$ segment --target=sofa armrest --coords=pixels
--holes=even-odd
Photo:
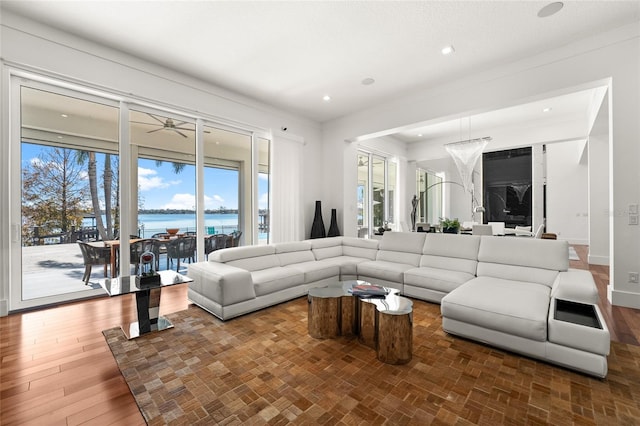
[[[551,291],[551,296],[555,298],[597,305],[599,297],[597,288],[590,271],[575,269],[569,269],[566,271],[561,271],[556,278]]]
[[[194,280],[189,286],[192,290],[208,298],[222,306],[226,306],[248,300],[254,299],[256,296],[252,279],[251,273],[244,269],[222,263],[212,262],[199,262],[188,265],[188,271],[187,275]]]

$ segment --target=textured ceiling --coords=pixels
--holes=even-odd
[[[640,20],[640,1],[567,1],[559,14],[546,18],[537,18],[537,12],[549,2],[510,1],[436,2],[364,1],[278,2],[156,1],[2,1],[3,8],[82,37],[140,57],[320,122],[324,122],[409,93],[536,54],[590,35]],[[455,55],[443,56],[439,50],[449,43],[455,47]],[[369,77],[375,79],[375,84],[365,86],[360,82]],[[329,103],[321,99],[326,93],[333,97]]]

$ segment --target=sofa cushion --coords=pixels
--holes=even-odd
[[[334,257],[343,256],[343,250],[341,244],[340,246],[325,247],[321,248],[317,248],[311,249],[314,255],[316,260],[321,260]]]
[[[482,236],[478,253],[478,261],[481,262],[520,266],[560,271],[565,271],[569,268],[568,251],[568,241],[527,238],[504,237]]]
[[[342,235],[337,237],[318,238],[306,240],[304,241],[310,243],[312,249],[316,249],[340,246],[340,248],[343,244],[343,239]]]
[[[429,267],[421,267],[408,270],[404,272],[404,284],[420,287],[442,292],[448,293],[475,277],[475,275],[465,272],[456,271]]]
[[[427,233],[405,232],[385,232],[382,237],[379,244],[379,250],[412,253],[422,254],[423,249]]]
[[[476,276],[493,277],[516,281],[530,282],[545,285],[551,288],[559,272],[555,270],[549,270],[545,269],[520,266],[491,263],[487,263],[479,262],[477,268]]]
[[[419,266],[426,233],[396,232],[386,232],[383,236],[379,246],[378,252],[376,256],[376,260],[391,263],[403,263],[415,266]]]
[[[331,266],[335,265],[339,267],[340,275],[357,275],[357,264],[370,260],[362,258],[349,256],[339,256],[337,257],[332,257],[324,259],[317,262]]]
[[[458,272],[464,272],[475,276],[477,271],[477,261],[469,259],[447,257],[428,255],[422,255],[420,261],[419,267],[428,267]]]
[[[452,291],[441,300],[441,309],[443,317],[449,318],[486,328],[538,341],[545,341],[547,337],[547,319],[550,300],[550,288],[542,284],[520,282],[491,277],[477,277]]]
[[[553,285],[551,295],[556,298],[584,303],[597,305],[599,300],[599,296],[597,288],[591,272],[587,270],[570,269],[565,272],[559,272]]]
[[[385,261],[381,260],[376,260],[374,261],[367,261],[357,264],[357,272],[358,276],[368,277],[381,279],[392,282],[403,283],[404,272],[411,269],[415,268],[415,265]]]
[[[292,264],[306,262],[316,260],[311,251],[311,244],[307,242],[290,242],[288,243],[282,243],[274,244],[276,255],[279,261],[280,266],[285,266]]]
[[[311,250],[307,250],[303,251],[297,251],[275,254],[279,261],[280,266],[284,266],[311,261],[315,261],[315,258]]]
[[[273,244],[274,249],[276,254],[305,251],[310,251],[312,247],[311,243],[307,241],[299,241],[297,242],[291,242],[279,243]]]
[[[224,263],[236,260],[247,258],[264,256],[272,254],[275,254],[275,248],[270,245],[262,245],[258,246],[244,246],[213,251],[209,256],[208,261]]]
[[[342,242],[342,247],[343,255],[346,256],[375,260],[377,255],[379,243],[379,240],[357,238],[353,237],[343,237]]]
[[[292,264],[287,267],[292,268],[301,272],[304,274],[304,283],[311,283],[332,277],[339,278],[340,274],[340,269],[339,265],[333,265],[326,263],[313,260],[312,261]]]
[[[288,267],[283,267],[277,266],[271,268],[254,271],[251,274],[256,296],[261,296],[278,291],[304,283],[304,274],[302,271]]]
[[[427,233],[422,253],[426,255],[455,258],[466,259],[477,261],[480,242],[480,237],[472,235],[464,235],[441,233]]]

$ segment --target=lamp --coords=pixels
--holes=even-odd
[[[486,209],[481,205],[479,203],[475,196],[472,186],[469,192],[472,198],[472,220],[475,221],[475,213],[485,213]],[[416,222],[416,217],[417,207],[421,200],[422,196],[419,199],[415,194],[412,200],[412,209],[411,216],[412,226],[411,230],[415,232]],[[465,190],[467,189],[461,183],[453,181],[441,181],[430,185],[425,188],[424,193],[425,195],[428,190],[436,186],[445,184],[451,184],[459,186]]]
[[[486,210],[478,201],[475,196],[474,190],[472,185],[468,191],[471,195],[472,199],[472,220],[475,221],[475,213],[484,213]],[[440,181],[428,186],[425,190],[425,194],[430,189],[438,185],[446,184],[451,184],[459,186],[466,190],[465,186],[458,182],[452,181]]]

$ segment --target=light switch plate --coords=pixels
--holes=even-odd
[[[629,215],[629,225],[638,225],[639,223],[639,216],[637,215]]]
[[[638,215],[638,204],[629,204],[629,214],[632,215]]]

